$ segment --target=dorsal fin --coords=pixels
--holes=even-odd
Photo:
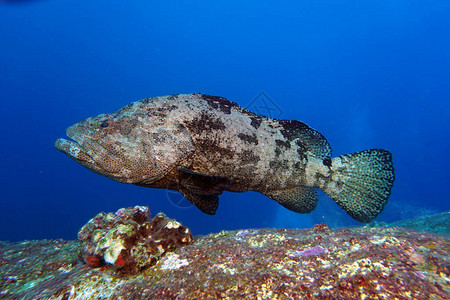
[[[319,132],[310,127],[306,124],[302,122],[295,120],[279,120],[280,124],[283,128],[281,132],[289,141],[292,141],[299,138],[299,142],[311,153],[319,158],[323,159],[331,157],[331,147],[323,135]]]

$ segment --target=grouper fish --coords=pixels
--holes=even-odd
[[[131,103],[113,113],[103,114],[86,119],[68,128],[65,133],[73,140],[59,139],[55,142],[55,147],[88,169],[117,181],[146,187],[170,189],[178,191],[203,212],[212,215],[216,212],[219,202],[218,196],[224,191],[240,192],[255,191],[263,194],[290,210],[300,213],[309,213],[316,207],[318,200],[317,188],[322,190],[352,217],[361,222],[370,222],[382,211],[390,195],[394,180],[394,171],[391,152],[381,149],[373,149],[331,158],[331,147],[322,134],[300,121],[274,119],[256,114],[224,98],[197,93],[148,98]]]

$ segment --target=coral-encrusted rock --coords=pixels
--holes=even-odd
[[[98,267],[104,265],[105,263],[113,265],[116,269],[123,273],[135,273],[140,270],[156,263],[163,254],[168,251],[172,251],[178,246],[190,243],[193,239],[192,235],[189,229],[178,222],[168,218],[162,213],[158,213],[154,218],[150,220],[150,212],[148,207],[142,206],[135,206],[134,208],[120,209],[115,213],[99,213],[85,225],[81,229],[78,234],[78,238],[82,241],[83,245],[82,255],[85,262],[92,267]]]
[[[0,242],[0,299],[315,299],[450,299],[450,237],[436,234],[393,227],[366,227],[331,229],[323,223],[308,229],[299,230],[287,229],[246,229],[234,231],[225,231],[195,238],[192,243],[165,254],[157,263],[132,276],[118,276],[111,267],[91,269],[77,259],[81,243],[77,241],[26,241],[14,243]],[[138,217],[143,210],[138,209],[136,214],[122,214]],[[441,219],[450,222],[450,213]],[[97,221],[101,223],[107,215],[103,214]]]

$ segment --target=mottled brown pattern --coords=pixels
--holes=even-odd
[[[246,142],[255,144],[256,145],[258,144],[258,140],[255,134],[250,135],[242,133],[239,133],[238,136],[241,140]]]
[[[185,122],[186,127],[192,131],[198,132],[198,133],[205,130],[223,130],[227,128],[220,118],[211,118],[210,114],[206,112],[202,112],[200,116],[193,119],[189,122]]]
[[[222,97],[199,94],[190,94],[149,98],[131,103],[114,113],[101,115],[81,121],[67,129],[67,135],[75,141],[60,139],[55,143],[55,147],[91,170],[120,182],[129,183],[143,186],[178,190],[205,213],[214,214],[218,206],[218,196],[225,190],[237,192],[256,191],[264,194],[295,212],[308,212],[315,207],[317,200],[316,193],[310,188],[318,188],[326,192],[355,219],[364,222],[374,219],[382,210],[389,196],[394,178],[391,154],[387,150],[375,149],[331,159],[331,148],[324,136],[304,123],[296,120],[279,120],[257,115]]]
[[[288,141],[282,140],[277,140],[279,139],[275,140],[276,145],[280,147],[284,147],[284,148],[288,149],[292,146],[291,145]]]
[[[253,116],[250,116],[251,122],[251,126],[252,126],[256,129],[258,129],[261,124],[262,120],[262,118]]]

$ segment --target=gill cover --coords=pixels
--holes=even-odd
[[[193,153],[195,146],[187,130],[179,123],[169,118],[157,118],[146,114],[140,110],[133,110],[129,106],[111,114],[102,114],[96,117],[88,118],[68,128],[66,134],[76,142],[59,139],[55,144],[56,148],[92,171],[123,183],[150,183],[161,178],[184,159]]]

